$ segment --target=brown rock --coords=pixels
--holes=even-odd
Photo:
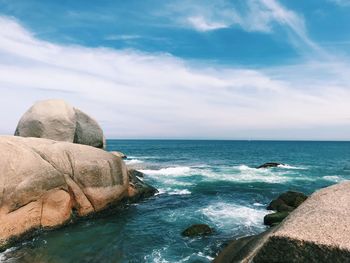
[[[84,216],[90,213],[97,212],[116,204],[122,199],[128,196],[129,180],[125,164],[121,159],[103,150],[88,146],[64,142],[60,142],[44,139],[9,136],[0,136],[0,247],[6,246],[11,239],[19,237],[26,233],[42,227],[54,227],[64,224],[72,219],[72,210],[76,211],[77,216]]]

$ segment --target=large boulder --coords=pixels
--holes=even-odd
[[[78,109],[74,108],[63,100],[52,99],[37,102],[23,115],[18,124],[15,133],[16,136],[27,137],[33,137],[50,139],[58,141],[64,141],[93,146],[99,148],[105,148],[105,139],[101,128],[96,121],[86,114]]]
[[[17,238],[36,229],[56,227],[69,222],[76,217],[82,217],[92,213],[98,212],[117,204],[123,199],[128,197],[129,180],[126,166],[121,159],[103,150],[88,146],[45,139],[10,136],[0,136],[0,247],[4,247]]]
[[[277,226],[260,235],[249,239],[246,243],[234,241],[222,251],[215,262],[252,262],[256,263],[271,262],[313,262],[322,263],[330,262],[335,263],[350,262],[350,244],[349,240],[350,230],[350,212],[349,208],[350,200],[350,182],[348,181],[318,191],[313,194]]]

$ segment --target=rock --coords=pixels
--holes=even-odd
[[[110,153],[114,155],[123,159],[127,159],[127,157],[124,153],[116,151],[111,151]]]
[[[138,177],[142,178],[144,177],[144,173],[141,172],[137,170],[130,168],[129,167],[128,171],[132,177]]]
[[[270,228],[270,229],[260,234],[241,238],[235,240],[230,242],[219,254],[214,260],[213,263],[223,263],[244,262],[252,262],[251,259],[255,254],[258,246],[264,242],[265,242],[267,238],[274,229],[275,228]]]
[[[287,211],[291,211],[298,207],[298,206],[308,198],[308,196],[300,192],[291,191],[287,191],[287,192],[281,194],[278,198],[274,200],[268,205],[267,209],[270,210],[275,210],[279,212]]]
[[[23,115],[18,124],[15,133],[16,136],[27,137],[33,137],[50,139],[58,141],[74,142],[75,143],[89,145],[98,148],[105,148],[105,139],[101,128],[96,121],[86,114],[70,105],[62,100],[45,100],[37,102]]]
[[[256,263],[273,262],[310,262],[325,263],[330,262],[335,263],[350,262],[350,244],[349,240],[350,230],[350,212],[349,208],[350,200],[350,182],[346,181],[323,189],[316,192],[285,218],[282,223],[266,232],[261,235],[265,236],[254,244],[250,242],[251,246],[249,249],[244,245],[240,252],[247,248],[248,253],[242,253],[244,260],[237,260],[236,254],[232,255],[228,252],[224,262],[252,262]]]
[[[296,208],[287,205],[284,201],[278,198],[274,200],[268,205],[267,210],[274,210],[278,212],[283,212],[287,211],[290,212],[294,210]]]
[[[270,226],[275,224],[278,223],[282,222],[284,218],[286,218],[289,214],[289,212],[278,212],[274,213],[268,214],[264,217],[264,224]]]
[[[36,138],[27,138],[15,136],[0,136],[0,247],[4,247],[17,238],[25,234],[38,229],[57,227],[71,221],[76,217],[82,217],[105,209],[118,203],[123,199],[128,197],[129,180],[126,166],[121,159],[103,150],[89,146]]]
[[[182,233],[182,235],[188,237],[193,237],[200,236],[209,235],[213,233],[213,229],[208,226],[209,225],[203,224],[195,224],[185,229]]]
[[[143,173],[133,169],[129,169],[128,172],[129,182],[128,193],[129,199],[131,202],[135,202],[140,200],[141,199],[145,198],[150,197],[158,193],[158,190],[139,179],[138,177],[144,177]]]
[[[266,168],[270,168],[277,167],[284,164],[281,163],[269,162],[267,163],[266,163],[257,167],[257,169]]]

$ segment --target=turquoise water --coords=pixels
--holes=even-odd
[[[160,193],[156,196],[119,210],[112,214],[102,217],[88,219],[60,229],[43,233],[1,254],[0,259],[4,262],[165,262],[210,262],[225,242],[231,239],[264,231],[263,218],[266,213],[265,206],[280,193],[289,189],[301,191],[310,194],[315,190],[350,178],[350,142],[307,142],[251,141],[202,141],[108,140],[108,150],[121,150],[129,156],[127,163],[142,170],[146,175],[144,180],[158,188]],[[215,229],[214,235],[208,237],[193,239],[183,238],[180,232],[193,223],[207,223]],[[254,169],[260,164],[271,161],[285,163],[285,166],[271,169]]]

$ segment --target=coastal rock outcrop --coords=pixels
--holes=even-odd
[[[256,263],[269,262],[317,262],[321,263],[331,262],[333,263],[350,262],[350,244],[349,240],[350,230],[350,210],[348,209],[350,202],[350,182],[346,181],[320,190],[316,192],[307,199],[286,218],[279,225],[260,235],[252,238],[251,241],[244,244],[239,248],[234,245],[240,242],[234,241],[225,249],[220,254],[217,258],[216,263],[227,262],[252,262]]]
[[[128,189],[128,197],[131,202],[135,202],[140,200],[141,199],[145,198],[150,197],[158,193],[158,190],[152,186],[139,179],[144,177],[143,173],[134,169],[128,169],[129,186]]]
[[[80,217],[103,210],[118,203],[124,198],[128,198],[129,178],[126,166],[121,159],[103,150],[89,146],[36,138],[26,138],[14,136],[0,136],[0,247],[4,247],[13,240],[27,233],[38,229],[56,227],[71,221],[75,217]]]
[[[73,142],[74,143],[88,145],[98,148],[105,148],[105,139],[101,128],[96,121],[86,114],[78,109],[73,107],[64,101],[55,99],[36,102],[21,118],[17,126],[15,133],[15,136],[44,138],[59,141]]]

